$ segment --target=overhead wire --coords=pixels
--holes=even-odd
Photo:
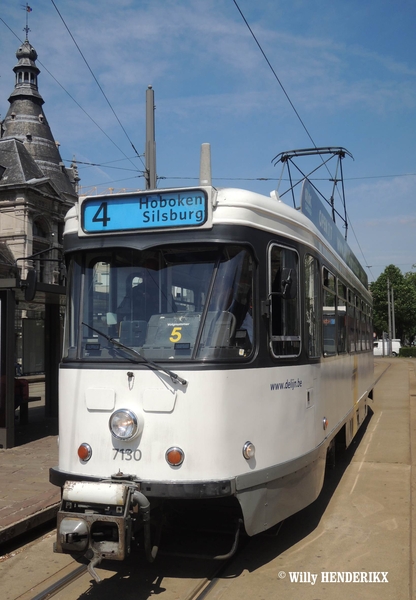
[[[70,164],[75,162],[77,166],[81,165],[81,168],[94,167],[102,167],[108,169],[122,170],[129,172],[137,172],[137,168],[117,167],[111,164],[115,162],[120,162],[126,159],[118,159],[99,163],[88,161],[83,161],[76,159],[62,158],[63,161]],[[287,178],[273,177],[216,177],[216,181],[269,181],[273,182],[278,181],[291,181]],[[412,177],[416,176],[416,173],[406,173],[402,174],[379,175],[356,177],[344,177],[344,181],[356,181],[370,179]],[[199,177],[179,176],[168,176],[158,176],[158,180],[199,180]],[[315,177],[310,181],[327,181],[327,179]],[[15,153],[14,150],[1,149],[3,153]],[[146,171],[141,171],[139,176],[144,176]],[[44,159],[49,158],[50,154],[45,154]],[[42,154],[38,153],[38,158],[42,159]],[[293,179],[294,183],[302,180]],[[135,158],[133,157],[125,157],[128,158]]]
[[[134,170],[137,171],[137,168],[131,160],[124,152],[110,137],[67,90],[64,87],[49,70],[38,58],[37,61],[40,65],[64,91],[96,126],[123,155],[128,160],[132,163]],[[18,36],[1,16],[0,20],[18,41],[21,45],[24,41]],[[14,214],[15,221],[25,224],[25,220]],[[107,183],[116,183],[119,181],[124,181],[125,179],[116,181],[110,182]],[[81,161],[77,161],[73,160],[66,162],[76,162],[77,164]],[[140,177],[144,175],[142,171],[141,174],[135,177]],[[2,149],[3,152],[14,152]],[[118,168],[116,167],[105,167],[108,168]],[[93,166],[101,166],[96,164]],[[124,160],[123,158],[118,160]],[[137,152],[135,149],[136,154],[137,156]]]
[[[293,109],[300,121],[312,143],[316,147],[313,139],[280,80],[267,57],[245,17],[238,5],[234,0],[235,4],[264,57]],[[125,157],[127,160],[131,160],[108,135],[91,116],[64,87],[38,58],[38,62],[42,67],[97,127],[115,146]],[[74,38],[57,7],[55,3],[51,0],[55,8],[84,60],[103,94],[113,111],[113,109],[101,87]],[[379,175],[363,177],[345,178],[345,180],[355,180],[377,178],[402,177],[411,176],[415,176],[416,174],[412,173],[405,174],[389,175]],[[215,178],[219,180],[248,181],[275,181],[279,178],[267,178],[263,177],[259,178],[251,177],[253,178]],[[105,166],[109,163],[96,163],[76,160],[76,164],[82,164],[90,166]],[[158,179],[171,179],[196,180],[199,178],[185,177],[180,177],[158,176]],[[0,19],[3,23],[21,44],[23,42],[19,37],[0,16]],[[74,159],[62,159],[68,162],[74,162]],[[130,142],[130,139],[120,122],[120,124]],[[144,155],[138,155],[132,143],[136,156],[142,157]],[[135,170],[137,168],[133,165]]]
[[[77,165],[81,165],[86,168],[87,167],[99,167],[109,169],[121,170],[131,172],[137,172],[136,168],[134,169],[123,167],[112,166],[111,164],[107,163],[96,163],[76,160],[71,162],[76,162]],[[144,176],[144,172],[140,172],[140,176]]]
[[[123,167],[119,167],[111,165],[112,162],[118,162],[126,159],[119,159],[115,161],[109,161],[102,163],[96,163],[88,161],[81,161],[77,159],[67,159],[61,157],[63,162],[70,163],[76,163],[77,166],[82,165],[85,167],[103,167],[101,168],[120,170],[131,172],[139,172],[140,176],[144,176],[145,172],[143,171],[138,171],[137,167],[131,168]],[[41,154],[43,153],[39,150],[36,155],[38,161],[43,159],[47,161],[50,160],[50,153]],[[15,149],[9,150],[2,147],[2,154],[15,154]],[[2,141],[13,141],[9,139],[6,139]]]
[[[121,128],[129,142],[133,150],[144,166],[141,156],[136,149],[126,130],[121,122],[112,105],[99,82],[88,62],[75,39],[72,33],[55,3],[54,0],[51,0],[51,4],[52,3],[69,34],[80,54],[91,74],[107,103],[114,115]]]
[[[42,67],[54,80],[63,90],[75,103],[94,124],[107,138],[132,164],[135,167],[131,160],[125,153],[107,133],[89,114],[79,103],[64,87],[46,67],[42,64],[40,60],[37,61]]]
[[[233,0],[234,4],[251,34],[265,60],[270,69],[288,101],[298,119],[315,149],[318,149],[309,131],[289,96],[285,88],[279,78],[275,70],[271,64],[265,52],[259,42],[238,4],[236,0]],[[355,238],[364,260],[366,263],[366,260],[363,252],[354,233]],[[331,177],[331,174],[327,165],[321,156],[323,164]],[[338,188],[336,187],[338,194],[340,193]]]
[[[290,181],[290,179],[277,177],[274,178],[270,177],[215,177],[215,181],[254,181],[265,182]],[[199,177],[179,176],[171,176],[158,176],[158,180],[171,180],[194,181],[199,181]],[[107,182],[105,184],[93,184],[87,186],[89,187],[96,187],[102,185],[106,187],[108,184],[117,183],[124,180],[117,180],[113,181]],[[86,166],[105,166],[107,169],[107,163],[99,164],[84,162],[86,163],[80,163]],[[345,180],[353,180],[366,179],[366,177],[361,178],[345,178]],[[408,174],[402,175],[393,175],[390,177],[406,177]],[[311,181],[322,181],[322,179],[316,178],[311,178]],[[143,173],[137,177],[144,176],[144,173]],[[122,170],[126,170],[130,171],[130,169],[120,169]],[[67,158],[63,160],[69,162]],[[373,177],[377,179],[377,176]],[[384,177],[383,175],[378,177]],[[296,179],[291,181],[297,181]]]
[[[52,78],[71,99],[84,113],[94,124],[121,153],[132,165],[135,169],[129,169],[137,172],[137,167],[119,146],[114,141],[107,133],[91,116],[68,91],[41,61],[38,58],[37,61],[44,71],[46,71]],[[16,38],[20,44],[24,43],[21,39],[0,16],[0,19],[6,27]],[[126,179],[121,180],[116,180],[107,182],[107,186],[120,181],[126,181]],[[25,220],[15,215],[15,220],[25,224]],[[71,161],[66,161],[72,163],[81,164],[82,161],[71,159]],[[138,178],[144,176],[144,171],[139,171],[140,175],[128,179]],[[143,165],[143,160],[134,147],[135,154],[141,159]],[[91,163],[91,166],[104,166],[97,163]],[[118,168],[116,167],[110,167],[106,166],[106,168]],[[3,150],[3,152],[7,152],[7,150]],[[95,186],[87,186],[90,187],[97,187]],[[123,158],[118,160],[124,160]]]
[[[280,181],[290,181],[290,178],[272,177],[219,177],[215,176],[215,181],[263,181],[265,182],[269,181],[273,182]],[[344,181],[356,181],[368,179],[396,178],[412,176],[416,176],[416,173],[412,174],[380,175],[357,177],[344,177]],[[108,162],[106,163],[94,163],[86,161],[77,161],[76,162],[87,167],[89,166],[111,168],[122,170],[130,171],[132,170],[122,167],[110,167]],[[158,175],[158,180],[186,180],[199,181],[199,177],[181,176]],[[327,181],[327,178],[310,178],[311,181]],[[293,179],[291,180],[298,183],[304,179]],[[73,162],[69,159],[62,159],[66,162]],[[145,172],[141,173],[144,175]]]
[[[120,152],[127,159],[131,162],[131,160],[106,132],[93,118],[81,105],[69,92],[39,59],[36,60],[45,72],[46,71],[52,78],[71,99],[84,113],[92,122],[107,138]],[[0,17],[0,20],[18,40],[21,45],[23,42],[20,38],[9,26],[4,20],[4,19]],[[136,168],[133,162],[132,165]]]
[[[318,149],[317,146],[305,124],[286,90],[262,47],[239,6],[236,0],[233,1],[242,18],[253,38],[265,60],[275,78],[282,90],[289,103],[315,149]],[[331,174],[326,162],[321,156],[322,162],[331,177]]]
[[[306,133],[315,148],[317,147],[308,129],[299,114],[288,94],[285,89],[276,72],[263,49],[245,17],[238,4],[236,0],[233,0],[235,5],[246,25],[270,69],[281,88],[289,103],[295,113]]]

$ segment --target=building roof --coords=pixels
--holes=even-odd
[[[44,179],[44,174],[34,160],[22,142],[16,139],[0,139],[0,165],[6,168],[0,181],[0,185],[14,185],[23,184],[30,180],[37,179]]]

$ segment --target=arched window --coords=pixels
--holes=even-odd
[[[43,225],[43,224],[36,220],[33,224],[33,236],[36,237],[47,238],[47,234]]]

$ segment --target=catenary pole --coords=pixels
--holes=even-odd
[[[387,282],[387,292],[388,314],[388,355],[392,354],[391,353],[391,342],[392,336],[391,319],[391,315],[390,286],[390,282],[388,277]]]
[[[149,85],[146,91],[146,133],[145,156],[146,178],[146,189],[156,189],[156,154],[155,131],[155,124],[154,113],[155,109],[154,100],[154,91],[151,85]]]

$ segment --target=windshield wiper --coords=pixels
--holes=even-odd
[[[116,339],[111,337],[97,329],[88,324],[89,323],[82,322],[82,324],[103,337],[115,346],[123,349],[128,352],[137,359],[138,358],[141,360],[136,360],[137,363],[142,363],[156,370],[161,371],[167,374],[171,379],[173,383],[179,383],[182,385],[187,385],[187,381],[172,371],[157,364],[141,355],[141,354],[132,348],[125,345]]]

